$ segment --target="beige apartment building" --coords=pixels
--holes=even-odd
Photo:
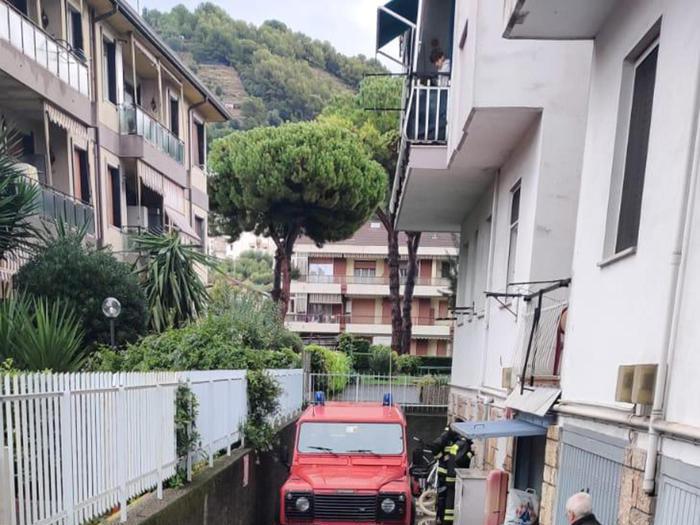
[[[317,247],[310,239],[304,238],[297,243],[293,260],[297,273],[291,284],[292,299],[286,325],[307,340],[333,343],[341,333],[349,333],[377,344],[391,344],[391,303],[389,297],[389,273],[387,263],[387,233],[380,221],[369,221],[350,239]],[[451,234],[423,233],[418,251],[419,265],[413,300],[413,325],[411,354],[425,356],[451,356],[452,330],[448,312],[449,275],[449,259],[458,257],[458,249],[455,238]],[[400,239],[401,253],[401,293],[404,288],[407,257],[404,236]]]
[[[66,223],[87,228],[89,242],[99,246],[110,245],[116,253],[125,250],[128,233],[141,230],[160,231],[174,229],[193,243],[206,243],[208,204],[206,174],[206,123],[228,120],[227,109],[163,42],[125,0],[0,0],[0,124],[22,133],[21,161],[27,176],[41,186],[40,216],[50,221],[63,219]],[[0,266],[0,279],[6,284],[22,262],[20,256]]]

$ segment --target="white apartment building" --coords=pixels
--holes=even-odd
[[[514,4],[505,33],[510,39],[588,39],[594,46],[587,127],[572,273],[571,302],[561,374],[559,489],[572,486],[604,469],[610,476],[589,481],[590,492],[604,505],[600,510],[603,523],[700,524],[700,384],[697,380],[700,364],[697,346],[700,327],[695,315],[700,289],[700,243],[697,182],[700,153],[698,126],[700,82],[700,2],[684,0],[577,2],[573,0],[558,2],[522,0]]]
[[[17,130],[22,136],[21,162],[28,177],[42,187],[40,215],[51,222],[62,218],[67,224],[87,227],[89,241],[99,246],[110,245],[116,253],[128,248],[127,234],[136,230],[161,231],[174,228],[193,243],[205,244],[208,209],[206,174],[206,123],[226,120],[229,114],[220,102],[164,43],[125,0],[0,0],[0,124]],[[0,278],[5,286],[22,261],[20,257],[1,263]]]
[[[289,329],[300,334],[306,341],[334,344],[341,333],[348,333],[376,344],[391,345],[391,304],[389,289],[389,269],[387,263],[387,232],[379,221],[372,220],[363,225],[351,238],[319,247],[311,239],[303,238],[296,242],[293,264],[297,272],[291,283],[292,298],[286,324]],[[446,233],[427,233],[422,235],[418,255],[418,269],[412,305],[412,334],[411,355],[448,357],[452,352],[452,323],[449,318],[448,307],[450,259],[456,258],[458,253],[454,236]],[[400,251],[400,293],[403,294],[407,261],[407,249],[405,238],[402,234],[399,239]]]
[[[688,0],[456,0],[451,18],[451,2],[417,2],[394,0],[378,11],[378,47],[402,35],[402,60],[409,74],[402,154],[393,195],[400,229],[461,232],[460,273],[450,413],[458,430],[482,443],[478,462],[510,472],[512,487],[536,489],[541,498],[540,524],[564,524],[564,502],[574,491],[590,491],[601,524],[700,524],[700,386],[694,377],[700,369],[696,342],[700,327],[693,315],[700,289],[700,238],[696,226],[700,57],[700,3]],[[440,45],[451,63],[449,84],[426,65],[425,56]]]

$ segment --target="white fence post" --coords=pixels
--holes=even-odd
[[[127,504],[128,500],[127,491],[128,463],[128,442],[127,397],[125,382],[126,378],[125,374],[121,373],[117,375],[118,386],[117,399],[117,425],[119,437],[117,443],[117,456],[119,464],[118,470],[119,474],[119,492],[120,522],[127,522]]]
[[[154,433],[154,437],[157,453],[157,474],[158,478],[157,491],[157,499],[162,500],[163,498],[163,448],[159,443],[159,437],[157,432]],[[159,423],[158,427],[162,429],[167,428],[164,424],[164,415],[165,411],[163,390],[162,383],[163,378],[159,376],[156,388],[158,401],[157,406],[158,410],[157,414]]]
[[[191,447],[188,447],[187,453],[186,464],[186,478],[189,483],[192,479],[192,458]],[[193,410],[191,400],[188,405],[189,418],[187,428],[187,435],[188,441],[192,434],[192,422],[191,424],[192,414]],[[189,395],[188,400],[189,401],[193,395],[191,381],[189,375],[186,381]]]
[[[72,473],[73,455],[72,413],[71,398],[71,377],[66,374],[63,377],[63,394],[61,400],[61,447],[62,457],[61,462],[63,486],[63,507],[66,514],[66,525],[76,525],[76,519],[74,507],[74,481]]]

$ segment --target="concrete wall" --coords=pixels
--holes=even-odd
[[[279,462],[275,453],[257,455],[246,448],[234,452],[231,458],[220,458],[212,469],[206,469],[196,476],[192,483],[181,489],[165,490],[163,502],[159,502],[150,496],[129,510],[130,514],[128,525],[275,525],[277,519],[279,504],[279,491],[288,475],[287,468]],[[291,423],[279,433],[280,442],[292,449],[296,426]]]

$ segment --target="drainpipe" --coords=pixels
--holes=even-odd
[[[681,204],[678,209],[674,246],[671,256],[671,269],[669,293],[667,304],[662,353],[658,369],[654,398],[648,431],[649,438],[648,443],[643,485],[644,492],[649,495],[654,495],[660,433],[659,430],[660,424],[664,421],[666,409],[665,402],[669,380],[669,365],[672,361],[676,346],[679,317],[682,300],[682,287],[685,280],[688,247],[692,231],[692,220],[694,215],[695,197],[700,159],[700,135],[698,131],[698,108],[700,108],[700,90],[696,88],[695,99],[695,112],[693,120],[692,142],[695,147],[689,152],[687,176],[683,180],[681,191]]]

